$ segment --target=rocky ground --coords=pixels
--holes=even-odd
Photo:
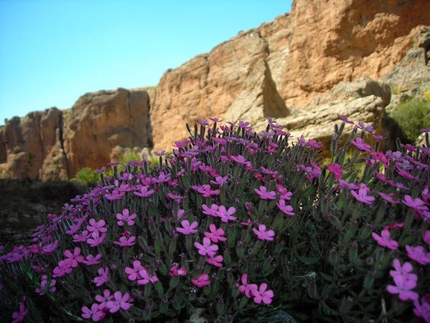
[[[7,179],[0,179],[0,244],[9,249],[13,246],[22,243],[31,242],[31,234],[34,229],[45,221],[47,214],[60,214],[63,205],[79,194],[85,193],[85,187],[68,182],[49,182],[43,183],[29,180]]]

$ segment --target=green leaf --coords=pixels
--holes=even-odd
[[[300,260],[304,263],[308,265],[314,264],[318,262],[320,260],[316,257],[299,257]]]
[[[156,290],[160,297],[164,297],[164,290],[162,285],[159,281],[155,283],[154,286]]]
[[[331,276],[322,272],[319,273],[322,278],[330,282],[333,282],[334,280],[335,279]]]
[[[355,264],[357,261],[358,254],[357,249],[356,247],[353,247],[349,249],[349,259],[351,263]]]

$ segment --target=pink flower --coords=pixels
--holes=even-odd
[[[394,193],[386,194],[382,192],[378,192],[379,195],[385,200],[391,203],[396,204],[400,203],[400,199],[394,200]]]
[[[100,308],[99,304],[95,303],[94,302],[91,306],[91,308],[86,307],[88,306],[83,306],[82,309],[82,318],[88,319],[92,319],[95,323],[96,322],[103,320],[105,316],[105,312]]]
[[[241,279],[242,285],[239,285],[238,288],[240,292],[245,293],[246,297],[250,298],[253,296],[253,292],[254,290],[258,290],[258,286],[255,284],[248,284],[247,279],[248,277],[246,273],[244,273],[243,275],[242,273]]]
[[[209,263],[209,264],[219,268],[222,267],[223,256],[222,255],[218,255],[216,256],[208,257],[206,258],[206,262]]]
[[[67,258],[65,259],[68,260],[71,262],[71,266],[72,268],[76,268],[78,265],[78,263],[82,262],[84,258],[81,254],[80,256],[81,249],[78,247],[76,247],[75,246],[73,254],[71,251],[67,250],[65,250],[64,254]]]
[[[118,311],[120,308],[124,310],[128,310],[131,306],[130,302],[129,304],[129,299],[130,297],[128,293],[125,293],[123,296],[120,291],[116,291],[113,296],[111,300],[107,302],[106,307],[109,311],[110,313],[114,313]]]
[[[231,156],[230,158],[234,161],[240,164],[246,164],[249,162],[241,155],[237,155],[239,156]]]
[[[177,231],[185,235],[193,234],[198,232],[197,228],[198,224],[197,220],[190,224],[191,223],[187,220],[182,220],[181,222],[182,228],[176,228],[176,232]]]
[[[387,230],[385,229],[381,231],[381,236],[373,232],[372,233],[372,237],[377,241],[380,246],[386,247],[392,250],[396,250],[398,247],[398,242],[390,238],[390,232]]]
[[[185,267],[183,266],[179,268],[178,269],[178,264],[175,264],[170,270],[170,275],[171,277],[180,276],[186,276],[187,273]]]
[[[346,123],[350,124],[354,124],[354,122],[350,121],[346,115],[340,115],[338,114],[339,119],[345,122]]]
[[[430,247],[430,230],[427,230],[422,236],[425,243]]]
[[[152,189],[149,190],[149,186],[143,185],[139,186],[138,185],[138,190],[133,192],[134,195],[141,197],[147,197],[151,196],[154,192],[154,190]]]
[[[209,184],[205,184],[201,186],[191,186],[192,188],[202,195],[207,198],[213,195],[219,195],[220,191],[221,190],[212,190],[210,185]]]
[[[133,263],[133,268],[129,267],[126,267],[124,270],[127,275],[129,280],[132,281],[136,280],[138,278],[139,272],[140,270],[144,269],[144,268],[139,260],[134,260]]]
[[[89,221],[89,225],[85,228],[90,232],[96,232],[100,233],[108,231],[107,230],[106,223],[103,219],[101,220],[97,221],[94,219],[92,217]]]
[[[259,189],[255,189],[255,192],[259,195],[261,199],[268,200],[272,200],[276,198],[276,192],[274,191],[268,191],[266,187],[264,186],[260,186]]]
[[[104,242],[106,235],[106,233],[103,233],[100,237],[100,235],[99,231],[94,231],[91,235],[87,240],[87,242],[91,247],[95,247],[102,244]]]
[[[280,199],[277,204],[278,208],[285,214],[290,216],[294,216],[295,214],[291,205],[286,205],[284,199]]]
[[[425,205],[424,201],[417,197],[418,198],[413,198],[409,195],[405,195],[403,200],[402,201],[404,204],[410,207],[419,212],[428,211],[428,207]]]
[[[414,260],[423,265],[426,265],[430,263],[430,253],[426,252],[424,248],[423,247],[419,245],[415,247],[410,246],[406,245],[407,254],[410,259]]]
[[[103,292],[103,296],[101,295],[97,295],[95,296],[95,300],[100,303],[98,308],[102,310],[106,308],[107,302],[111,300],[113,296],[111,294],[110,290],[106,289]]]
[[[210,232],[204,232],[204,235],[209,238],[210,238],[212,242],[216,243],[219,241],[225,241],[228,239],[222,235],[224,235],[224,231],[222,228],[218,228],[218,230],[214,224],[210,224],[209,228],[210,230]]]
[[[102,256],[101,254],[97,254],[96,257],[90,254],[86,256],[86,258],[81,262],[84,264],[88,266],[95,265],[99,264],[101,260]]]
[[[219,206],[215,204],[212,204],[209,208],[207,205],[203,204],[202,203],[203,214],[209,215],[215,217],[219,216],[218,215],[218,210]]]
[[[137,215],[136,213],[131,214],[130,216],[129,211],[126,207],[124,210],[123,208],[122,214],[120,213],[116,214],[116,218],[120,221],[117,222],[118,226],[124,226],[125,222],[126,223],[130,226],[133,226],[135,222],[134,223],[134,219],[138,216]]]
[[[408,300],[409,299],[414,300],[418,299],[418,294],[415,292],[410,290],[412,289],[416,286],[417,282],[413,280],[407,280],[404,276],[400,275],[393,277],[396,286],[390,285],[387,286],[387,291],[391,293],[392,294],[399,294],[399,298],[404,301]]]
[[[116,189],[111,193],[107,193],[104,195],[107,199],[112,201],[113,200],[118,200],[122,198],[125,194],[125,192],[117,189]]]
[[[223,176],[225,177],[220,176],[216,176],[215,179],[216,180],[211,180],[211,183],[218,185],[222,185],[227,183],[228,179],[228,176]]]
[[[198,249],[198,253],[203,256],[209,255],[207,256],[211,257],[215,255],[217,250],[218,250],[218,245],[214,244],[212,246],[211,241],[209,238],[205,237],[204,239],[203,237],[203,244],[201,244],[197,242],[194,243],[195,247]]]
[[[254,302],[258,304],[259,304],[262,302],[266,304],[270,304],[272,301],[273,296],[274,298],[274,294],[272,290],[267,290],[267,285],[266,283],[262,283],[258,289],[254,289],[252,292],[252,293],[254,297]]]
[[[225,223],[229,221],[233,221],[237,219],[237,218],[232,215],[236,212],[236,209],[233,207],[231,207],[227,210],[225,206],[222,205],[218,207],[217,216],[221,218],[221,221]]]
[[[287,200],[291,200],[292,196],[292,192],[290,192],[283,186],[279,184],[276,185],[278,191],[280,195],[280,199]]]
[[[364,131],[370,132],[371,133],[375,131],[372,125],[367,125],[369,126],[363,125],[365,124],[361,121],[359,121],[357,127],[363,130]]]
[[[421,317],[423,318],[425,322],[430,323],[430,295],[426,294],[422,299],[422,303],[420,304],[419,300],[414,300],[414,304],[415,308],[414,307],[414,312],[417,317]]]
[[[56,286],[55,288],[56,282],[56,280],[52,278],[48,286],[48,279],[47,275],[42,275],[41,278],[40,288],[36,288],[35,291],[40,295],[45,295],[48,291],[52,293],[56,291]]]
[[[400,262],[397,258],[393,260],[393,265],[395,269],[390,271],[390,274],[393,278],[397,276],[402,276],[407,280],[412,280],[417,281],[417,275],[411,273],[413,269],[413,267],[409,262],[405,262],[402,266]]]
[[[372,204],[372,202],[376,199],[372,196],[368,196],[367,193],[367,189],[365,188],[361,188],[358,190],[358,194],[356,191],[352,190],[351,189],[351,193],[356,199],[356,200],[362,203],[368,204]]]
[[[133,246],[136,242],[136,237],[134,236],[126,237],[128,236],[123,236],[119,238],[119,243],[118,241],[114,241],[114,243],[120,246],[125,247]]]
[[[357,147],[357,149],[364,151],[370,152],[372,149],[370,145],[365,143],[362,138],[358,137],[354,140],[351,140],[351,143]]]
[[[93,280],[97,287],[99,287],[108,282],[109,280],[109,268],[107,267],[103,268],[99,268],[98,272],[100,276],[95,277],[94,280]]]
[[[339,179],[343,172],[340,165],[335,163],[331,163],[327,165],[328,170],[334,174],[335,179]]]
[[[18,323],[23,322],[24,319],[28,313],[29,310],[25,307],[25,296],[19,304],[19,312],[14,312],[12,315],[13,320],[12,323]]]
[[[67,274],[71,273],[73,269],[71,266],[72,262],[68,260],[60,260],[58,264],[53,270],[53,277],[56,278],[62,277]]]
[[[191,282],[196,286],[200,288],[210,285],[211,283],[209,279],[209,275],[207,273],[203,273],[196,279],[191,279]]]
[[[258,230],[254,228],[253,229],[254,233],[256,234],[258,239],[263,240],[271,241],[274,239],[275,233],[273,230],[266,231],[266,226],[262,224],[261,223],[258,227]]]

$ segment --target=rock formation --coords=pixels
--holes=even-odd
[[[43,180],[67,179],[73,177],[79,169],[86,167],[97,169],[118,158],[126,149],[135,148],[139,151],[144,147],[152,148],[151,127],[149,121],[149,96],[145,90],[138,89],[132,90],[119,89],[112,91],[102,91],[83,95],[75,104],[72,109],[64,112],[54,108],[40,112],[33,112],[22,118],[16,117],[6,123],[5,127],[0,130],[0,141],[2,149],[0,153],[0,177],[20,177],[24,175],[33,178],[38,177]]]
[[[259,127],[267,116],[275,117],[292,133],[327,142],[338,114],[348,115],[352,119],[368,122],[381,131],[381,119],[390,97],[390,91],[384,82],[397,91],[406,91],[430,81],[429,60],[430,39],[429,24],[430,0],[390,0],[364,2],[360,0],[313,1],[295,0],[290,14],[285,14],[252,30],[242,31],[236,36],[218,45],[208,53],[199,55],[180,66],[165,73],[157,86],[132,90],[121,89],[84,94],[69,111],[53,109],[32,113],[23,118],[13,118],[0,128],[0,177],[19,177],[23,173],[46,180],[72,177],[83,167],[101,168],[128,151],[139,152],[143,149],[171,150],[174,142],[187,137],[185,123],[192,124],[202,118],[216,117],[226,120],[246,120]]]

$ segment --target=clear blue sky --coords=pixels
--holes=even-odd
[[[85,93],[119,88],[132,88],[156,85],[164,72],[169,68],[175,68],[199,54],[208,52],[218,44],[236,35],[240,31],[258,27],[261,23],[270,21],[280,15],[290,11],[292,0],[149,0],[0,0],[0,125],[4,125],[4,119],[16,116],[24,117],[29,111],[40,111],[54,106],[60,109],[70,109],[77,99]]]

